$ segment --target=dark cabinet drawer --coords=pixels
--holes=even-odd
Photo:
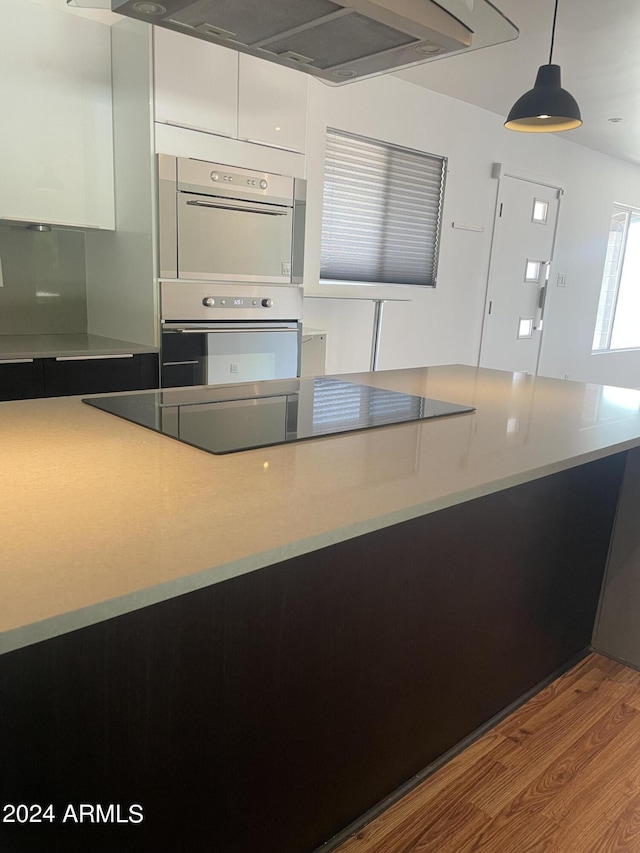
[[[206,384],[206,366],[203,358],[199,360],[169,363],[163,363],[162,368],[162,387],[166,388],[187,386],[202,385]]]
[[[164,331],[162,337],[162,356],[161,373],[162,387],[174,387],[198,385],[206,384],[206,334],[186,334],[178,332]]]
[[[39,398],[45,396],[43,367],[42,360],[36,359],[14,360],[0,360],[0,401]]]
[[[44,383],[46,397],[139,390],[158,388],[158,355],[153,352],[133,355],[72,358],[44,359]]]

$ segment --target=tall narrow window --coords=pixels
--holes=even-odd
[[[320,277],[324,281],[435,286],[446,162],[445,158],[387,144],[328,128],[325,176]]]
[[[593,342],[593,352],[640,347],[640,211],[616,205],[613,211],[610,226],[608,244]]]

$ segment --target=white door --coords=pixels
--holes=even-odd
[[[552,259],[561,189],[511,176],[502,176],[500,182],[479,362],[480,366],[535,374],[537,370],[542,332],[542,321],[550,263]]]

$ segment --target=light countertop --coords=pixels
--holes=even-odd
[[[52,335],[0,335],[0,361],[33,358],[72,357],[87,356],[105,356],[126,353],[135,354],[158,351],[152,347],[89,334],[56,334]]]
[[[477,407],[475,413],[218,456],[214,456],[87,406],[75,397],[0,403],[0,467],[3,487],[0,494],[0,651],[6,651],[129,611],[377,529],[620,451],[640,445],[640,391],[553,380],[461,366],[439,367],[345,375],[340,378]]]

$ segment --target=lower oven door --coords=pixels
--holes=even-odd
[[[296,322],[282,323],[217,323],[207,324],[165,323],[162,332],[162,364],[161,387],[176,387],[190,385],[209,385],[293,378],[299,376],[300,358],[300,324]]]

